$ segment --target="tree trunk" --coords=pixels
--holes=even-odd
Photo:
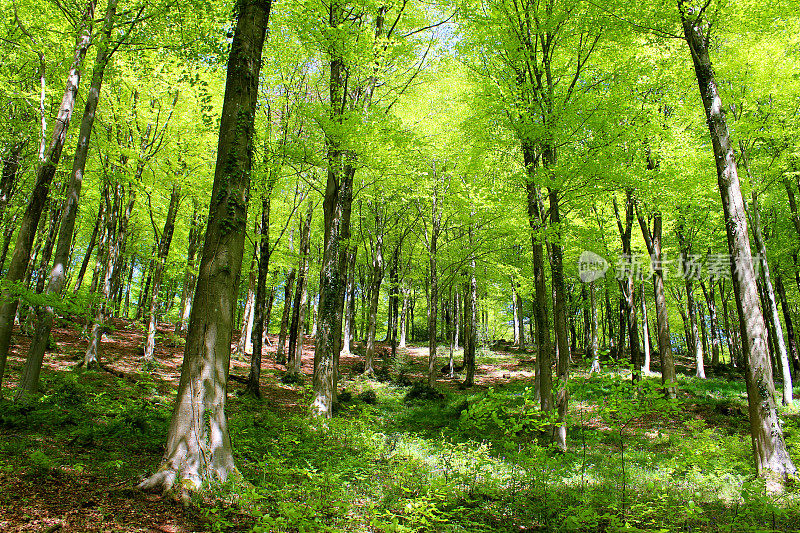
[[[160,239],[153,278],[150,299],[148,328],[144,354],[144,362],[152,361],[154,357],[155,341],[157,326],[157,316],[158,298],[164,270],[169,253],[178,209],[180,201],[181,185],[177,183],[172,186],[169,206],[163,230]]]
[[[796,375],[800,372],[800,358],[798,354],[797,340],[795,336],[794,327],[782,277],[781,272],[777,270],[775,278],[775,286],[782,308],[788,341],[792,364]]]
[[[512,277],[511,284],[511,301],[513,317],[513,342],[514,346],[520,346],[520,332],[522,328],[520,326],[520,313],[518,307],[518,299],[514,280]]]
[[[561,242],[561,230],[560,209],[558,195],[559,191],[555,189],[549,189],[550,219],[551,225],[555,230],[555,237],[551,244],[552,256],[551,270],[552,282],[555,294],[554,313],[554,323],[557,342],[559,346],[559,354],[557,363],[558,379],[558,392],[555,400],[558,412],[558,421],[554,429],[554,442],[562,451],[566,451],[567,445],[567,421],[568,397],[567,386],[569,375],[570,349],[567,333],[567,320],[566,299],[563,268],[563,252]]]
[[[469,280],[469,285],[465,300],[465,318],[464,322],[465,328],[463,360],[465,375],[464,387],[473,387],[476,362],[477,326],[477,291],[476,264],[474,256],[470,257]],[[470,245],[472,245],[474,240],[474,230],[472,225],[469,226],[469,235]]]
[[[183,285],[180,308],[180,317],[175,327],[175,335],[182,335],[186,333],[190,313],[197,275],[196,270],[196,256],[202,238],[201,231],[201,227],[202,219],[199,210],[199,203],[196,198],[193,198],[193,214],[188,239],[188,247],[186,259],[186,271]]]
[[[375,337],[376,337],[377,317],[380,294],[380,290],[384,273],[383,244],[383,230],[381,227],[380,215],[376,215],[376,232],[373,250],[372,267],[370,278],[368,319],[364,373],[369,374],[374,373]]]
[[[644,285],[644,279],[642,279],[641,291],[642,319],[643,344],[644,354],[644,358],[642,366],[642,371],[645,376],[649,376],[651,371],[650,369],[651,359],[650,344],[648,321],[647,303],[646,298],[646,293]]]
[[[287,369],[287,373],[299,374],[301,369],[301,361],[303,334],[303,321],[305,314],[307,298],[308,272],[310,245],[310,230],[313,211],[313,203],[309,201],[305,221],[301,225],[300,260],[298,268],[297,288],[296,288],[290,328]]]
[[[241,322],[241,326],[236,348],[236,356],[243,356],[247,353],[251,353],[252,349],[250,342],[253,327],[255,311],[254,305],[255,299],[255,289],[257,274],[257,258],[258,244],[254,243],[252,256],[248,274],[248,283],[247,296]]]
[[[344,322],[343,329],[342,355],[350,355],[353,347],[353,338],[355,330],[355,309],[356,305],[355,282],[355,264],[358,248],[354,247],[349,253],[349,263],[347,279]]]
[[[717,368],[720,363],[720,346],[721,344],[719,332],[719,327],[715,297],[715,291],[714,287],[715,283],[712,277],[708,287],[701,280],[700,285],[704,295],[709,313],[709,320],[711,341],[712,361],[712,368]]]
[[[49,189],[61,156],[75,104],[81,75],[81,68],[91,39],[92,25],[96,0],[89,0],[78,28],[72,65],[68,75],[66,85],[50,141],[45,153],[44,158],[37,170],[35,183],[17,235],[17,239],[9,268],[4,279],[7,284],[21,281],[25,276],[32,246],[43,208],[48,197]],[[6,364],[12,331],[19,301],[9,288],[5,288],[0,295],[0,299],[3,303],[0,307],[0,390],[2,390],[2,380]]]
[[[295,278],[297,273],[295,268],[292,268],[287,277],[284,288],[284,306],[281,321],[277,348],[276,353],[276,363],[286,365],[286,343],[291,313],[291,309],[294,292],[294,288]]]
[[[271,252],[269,244],[269,221],[271,206],[270,195],[275,182],[274,178],[267,185],[267,189],[262,195],[261,218],[259,227],[258,258],[258,277],[256,283],[256,291],[254,305],[255,310],[253,325],[251,332],[251,340],[252,350],[249,373],[246,386],[246,393],[257,398],[261,398],[260,383],[263,344],[268,327],[269,314],[274,293],[274,288],[270,296],[269,309],[265,309],[267,286],[267,280]]]
[[[591,337],[590,350],[592,363],[590,373],[600,372],[599,353],[598,330],[598,318],[595,289],[595,283],[593,280],[590,285],[591,323]]]
[[[737,307],[745,361],[751,435],[755,462],[759,475],[766,475],[770,472],[779,476],[793,475],[796,471],[785,444],[775,405],[774,385],[766,343],[764,319],[760,309],[755,283],[755,276],[747,229],[747,221],[739,183],[736,163],[724,115],[724,107],[718,92],[714,72],[708,51],[708,26],[701,13],[694,13],[684,0],[679,0],[678,4],[683,26],[685,39],[690,49],[712,141],[726,225],[734,292]]]
[[[163,464],[156,473],[141,484],[139,488],[168,490],[183,488],[197,490],[211,482],[223,482],[236,471],[233,459],[225,409],[234,310],[244,248],[248,191],[252,162],[254,126],[261,58],[271,1],[243,0],[239,4],[237,22],[231,47],[222,113],[214,183],[207,227],[185,349],[180,383],[168,435]]]
[[[552,380],[552,364],[553,350],[551,342],[547,301],[550,297],[546,285],[544,264],[543,225],[543,219],[538,198],[539,194],[535,179],[537,157],[532,146],[523,143],[522,149],[526,171],[527,212],[531,231],[533,266],[535,293],[534,312],[535,316],[535,333],[537,349],[536,364],[535,393],[540,400],[541,410],[548,413],[553,407]]]
[[[767,258],[766,245],[761,226],[760,211],[757,192],[753,190],[752,195],[752,208],[751,219],[754,242],[758,255],[756,260],[760,260],[761,266],[760,271],[766,298],[765,312],[769,314],[774,342],[777,349],[775,353],[780,366],[783,383],[783,392],[782,397],[783,405],[791,405],[793,401],[792,394],[792,379],[789,358],[785,342],[774,290],[771,280],[770,270]]]
[[[402,304],[400,316],[400,332],[399,347],[406,348],[407,342],[407,325],[409,313],[409,300],[407,292],[405,290],[401,291],[402,299]]]
[[[635,299],[635,278],[639,273],[635,267],[633,262],[631,241],[634,216],[634,207],[633,190],[629,188],[626,191],[626,209],[624,226],[621,218],[615,197],[613,202],[618,228],[622,242],[622,250],[623,260],[627,260],[630,270],[624,273],[623,279],[619,282],[622,296],[620,301],[624,308],[625,320],[620,320],[620,328],[623,332],[627,323],[631,365],[633,369],[632,378],[634,382],[639,381],[642,368],[637,313],[637,307]],[[619,346],[621,355],[624,344],[621,339]]]

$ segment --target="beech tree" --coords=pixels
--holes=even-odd
[[[261,59],[271,5],[270,1],[244,0],[238,4],[238,13],[229,59],[212,198],[202,252],[193,306],[190,319],[179,388],[167,439],[167,446],[163,463],[156,473],[141,483],[143,489],[172,491],[181,487],[196,491],[208,483],[222,482],[236,472],[225,411],[235,297],[242,261],[250,174],[252,167],[253,135]]]

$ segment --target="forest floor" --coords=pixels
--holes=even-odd
[[[533,405],[533,354],[503,344],[480,350],[475,386],[465,391],[460,385],[463,375],[440,375],[435,395],[420,385],[427,365],[427,348],[408,347],[392,362],[388,347],[380,343],[376,377],[363,377],[363,361],[357,354],[341,357],[342,400],[337,416],[326,424],[307,418],[314,347],[309,337],[303,351],[304,384],[282,384],[283,369],[274,363],[276,336],[272,335],[264,354],[261,402],[239,396],[240,384],[230,381],[228,411],[236,462],[249,485],[220,488],[215,495],[185,506],[168,498],[134,489],[160,462],[183,354],[182,342],[165,329],[159,333],[154,364],[143,370],[142,326],[120,320],[103,342],[103,361],[116,372],[74,370],[87,345],[78,328],[55,329],[56,350],[47,356],[42,374],[42,395],[24,402],[0,401],[0,532],[17,532],[374,531],[800,531],[800,489],[792,484],[779,496],[767,495],[753,473],[743,380],[736,372],[701,380],[681,375],[679,401],[670,403],[660,397],[657,378],[645,379],[634,392],[627,371],[607,361],[601,375],[588,376],[585,362],[576,354],[570,387],[569,450],[563,454],[536,443],[548,421]],[[30,339],[16,331],[6,373],[4,395],[12,396]],[[795,408],[781,412],[790,452],[800,458],[800,416]],[[230,373],[246,377],[249,359],[234,356]],[[440,348],[438,367],[447,363],[447,351]]]

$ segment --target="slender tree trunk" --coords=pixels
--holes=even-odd
[[[518,302],[515,284],[512,277],[511,284],[511,299],[513,318],[513,344],[516,346],[520,346],[520,333],[521,329],[520,320],[520,312],[518,308]]]
[[[25,276],[32,246],[43,208],[48,197],[49,189],[62,153],[75,104],[81,75],[81,68],[91,39],[92,25],[96,0],[89,0],[78,28],[73,60],[51,138],[43,159],[37,170],[35,183],[17,235],[17,239],[9,268],[5,276],[5,281],[13,283],[22,280]],[[2,380],[6,364],[14,321],[19,301],[8,288],[3,290],[0,299],[3,303],[0,307],[0,390],[2,390]]]
[[[798,354],[797,340],[795,336],[794,327],[782,277],[781,272],[777,271],[775,278],[775,287],[780,301],[786,327],[786,332],[788,340],[789,350],[793,367],[796,375],[800,372],[800,358]]]
[[[292,268],[287,277],[284,289],[284,306],[281,321],[276,356],[276,360],[278,364],[286,364],[286,342],[288,331],[289,321],[291,314],[291,308],[294,291],[295,278],[297,274],[296,269]]]
[[[526,189],[527,195],[527,212],[531,231],[535,296],[534,310],[535,316],[535,333],[537,349],[536,364],[535,392],[541,403],[541,410],[548,413],[553,407],[552,378],[552,366],[553,348],[551,342],[547,301],[550,297],[546,286],[544,262],[544,241],[541,233],[543,228],[543,220],[540,205],[538,198],[539,194],[538,189],[535,183],[537,158],[532,147],[523,142],[522,148],[527,177]]]
[[[185,334],[192,305],[192,298],[194,291],[197,276],[196,269],[196,257],[200,242],[202,237],[201,232],[201,223],[202,221],[199,210],[199,203],[196,198],[193,198],[193,212],[188,241],[186,272],[183,285],[180,308],[180,317],[175,327],[175,335],[181,335]]]
[[[649,376],[650,374],[651,355],[650,348],[651,345],[649,336],[647,304],[646,293],[644,285],[644,280],[642,280],[641,291],[642,314],[644,359],[642,367],[642,371],[645,376]]]
[[[720,343],[719,328],[716,303],[715,300],[714,279],[711,278],[708,288],[701,280],[700,285],[704,295],[709,313],[709,320],[711,341],[712,361],[712,368],[717,368],[720,363]]]
[[[554,442],[562,451],[566,452],[568,395],[567,386],[569,375],[570,349],[567,333],[567,320],[566,299],[563,268],[563,252],[561,242],[559,191],[555,189],[549,189],[549,206],[551,226],[555,229],[556,234],[551,246],[552,252],[551,275],[555,295],[554,316],[554,323],[557,342],[559,346],[559,354],[557,363],[558,377],[558,392],[555,400],[558,412],[558,421],[554,429]]]
[[[158,247],[158,251],[153,278],[150,298],[148,328],[144,354],[144,362],[152,361],[154,357],[155,341],[157,326],[157,316],[158,298],[164,270],[169,253],[178,209],[180,201],[181,185],[176,182],[172,187],[168,211]]]
[[[761,265],[760,272],[766,298],[765,312],[769,315],[774,342],[777,349],[775,352],[780,366],[783,383],[783,389],[782,400],[784,405],[791,405],[793,401],[792,394],[792,380],[789,357],[784,339],[775,293],[771,280],[770,270],[767,258],[766,245],[762,230],[760,218],[760,210],[757,193],[754,189],[752,193],[752,208],[751,219],[754,242]]]
[[[2,174],[0,174],[0,222],[4,221],[5,210],[15,194],[18,174],[20,166],[22,153],[25,143],[21,142],[12,144],[8,152],[3,158],[3,163]]]
[[[678,5],[682,20],[685,39],[689,46],[712,140],[727,232],[734,292],[737,307],[745,361],[751,435],[755,462],[759,475],[765,475],[769,472],[779,476],[793,475],[796,471],[786,447],[776,409],[774,395],[775,391],[766,343],[764,319],[759,306],[753,263],[747,231],[747,221],[738,176],[735,158],[724,115],[724,107],[720,98],[709,53],[708,25],[703,17],[703,13],[694,13],[684,0],[679,0]]]
[[[374,361],[378,306],[380,295],[380,290],[384,273],[383,244],[383,236],[381,226],[380,216],[376,214],[376,232],[372,262],[372,269],[370,277],[368,321],[366,346],[365,355],[365,366],[364,373],[369,374],[374,373],[373,365]]]
[[[401,291],[402,297],[402,304],[400,316],[400,332],[399,347],[406,348],[407,340],[407,325],[409,313],[409,300],[407,292],[405,290]]]
[[[592,365],[589,373],[600,372],[599,352],[598,331],[598,317],[596,299],[595,283],[593,280],[590,284],[591,322],[591,355]]]
[[[428,386],[433,387],[436,381],[437,333],[437,316],[439,293],[439,285],[437,259],[437,251],[441,220],[441,215],[439,211],[437,190],[432,196],[431,226],[428,246],[429,272],[429,282],[430,280],[428,307],[428,347],[429,351],[428,364]]]
[[[246,393],[257,398],[261,398],[260,385],[260,380],[264,339],[268,329],[269,316],[274,295],[274,287],[271,292],[267,309],[265,309],[267,286],[267,280],[271,252],[269,244],[269,221],[271,206],[270,195],[276,181],[272,179],[268,182],[266,190],[262,195],[261,218],[259,227],[258,258],[258,276],[256,284],[256,291],[254,305],[255,309],[253,327],[251,331],[251,338],[252,352],[249,373],[246,386]]]
[[[247,296],[242,318],[240,332],[237,343],[236,352],[236,356],[243,356],[247,353],[251,353],[252,349],[250,342],[253,327],[255,311],[254,305],[255,299],[255,290],[257,274],[257,263],[258,259],[257,255],[258,247],[258,243],[254,243],[253,252],[248,274],[248,283]]]
[[[358,247],[353,247],[349,254],[349,263],[347,279],[346,292],[345,310],[343,330],[342,355],[350,355],[352,349],[353,337],[355,330],[355,309],[356,305],[355,282],[355,264]]]
[[[242,0],[239,4],[237,22],[231,47],[222,113],[214,183],[208,220],[177,397],[169,430],[163,464],[156,473],[141,484],[140,488],[168,490],[180,488],[198,490],[212,481],[223,482],[236,471],[233,458],[225,411],[233,317],[243,254],[248,192],[252,162],[254,123],[262,51],[270,8],[270,1]]]
[[[478,295],[477,291],[476,264],[474,256],[470,257],[469,278],[469,285],[465,300],[465,319],[464,321],[465,327],[463,361],[465,376],[464,387],[473,387],[476,362],[477,328],[477,301]],[[469,231],[469,236],[470,246],[474,241],[474,228],[470,224]]]
[[[301,369],[301,361],[303,333],[303,321],[305,314],[307,298],[308,272],[310,245],[310,230],[313,211],[313,203],[309,201],[305,221],[302,225],[301,232],[300,252],[301,256],[298,268],[297,288],[296,288],[290,328],[287,369],[287,373],[299,374]]]

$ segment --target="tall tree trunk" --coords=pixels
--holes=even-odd
[[[243,357],[246,353],[250,353],[252,349],[251,340],[251,335],[253,327],[255,311],[254,305],[255,299],[255,290],[257,274],[257,261],[258,243],[256,242],[253,247],[253,253],[248,274],[248,287],[246,300],[241,322],[241,326],[236,348],[236,355]]]
[[[409,314],[409,298],[407,292],[404,290],[401,291],[402,299],[402,304],[400,316],[400,332],[399,347],[406,348],[407,342],[407,326]]]
[[[712,362],[712,368],[717,368],[720,363],[720,347],[721,343],[720,339],[718,318],[715,297],[715,283],[713,278],[711,278],[708,287],[701,280],[700,285],[704,295],[709,313],[709,320],[711,340]]]
[[[199,203],[196,198],[193,198],[193,212],[188,239],[188,247],[186,259],[186,269],[182,292],[180,307],[180,316],[178,321],[175,326],[175,335],[181,335],[185,334],[188,326],[188,321],[192,305],[192,298],[194,291],[197,276],[196,269],[196,256],[202,238],[201,231],[201,227],[202,219],[199,210]]]
[[[476,263],[473,255],[470,259],[468,290],[465,299],[465,317],[464,321],[465,329],[464,342],[463,363],[465,374],[464,386],[469,387],[473,386],[476,362],[477,328],[477,300],[478,296],[477,292]],[[470,224],[469,231],[470,246],[474,241],[474,228]]]
[[[220,129],[215,176],[208,221],[185,349],[180,383],[167,439],[167,446],[163,463],[156,473],[140,484],[140,488],[168,490],[184,487],[195,491],[211,482],[224,482],[235,470],[225,410],[233,319],[244,248],[248,191],[252,164],[254,125],[262,51],[271,2],[258,0],[242,0],[239,4],[237,22],[230,53]]]
[[[552,378],[552,368],[553,348],[551,342],[547,301],[550,297],[546,286],[544,260],[544,238],[542,234],[543,222],[539,199],[539,193],[535,181],[538,156],[534,153],[534,148],[523,142],[522,149],[526,172],[527,211],[531,232],[535,297],[534,307],[535,321],[535,332],[537,352],[536,361],[535,393],[540,400],[541,410],[548,413],[553,407]]]
[[[708,124],[714,153],[727,233],[734,293],[737,307],[745,361],[751,435],[755,462],[759,475],[766,475],[770,472],[779,476],[793,475],[796,471],[785,444],[775,405],[774,385],[766,343],[764,319],[759,306],[753,262],[747,230],[747,221],[738,176],[735,158],[726,123],[723,104],[719,95],[709,52],[709,27],[701,12],[697,13],[683,0],[679,0],[678,6],[682,21],[685,39],[689,46]]]
[[[591,281],[590,286],[591,324],[591,338],[590,349],[592,365],[591,364],[590,374],[596,372],[600,373],[599,353],[598,330],[598,317],[596,299],[595,282]]]
[[[511,282],[511,299],[513,318],[513,344],[516,346],[520,346],[520,333],[521,329],[520,320],[520,312],[518,308],[518,302],[517,293],[514,281],[512,277]]]
[[[35,183],[17,235],[17,239],[9,268],[5,275],[6,284],[21,281],[25,276],[32,246],[43,208],[48,197],[49,189],[62,153],[75,104],[81,75],[81,68],[91,39],[92,25],[96,0],[89,0],[78,28],[74,50],[74,56],[51,138],[43,159],[37,170]],[[3,290],[0,299],[3,303],[0,307],[0,392],[9,349],[12,331],[19,301],[8,288]]]
[[[376,232],[374,245],[373,249],[372,266],[370,277],[368,318],[367,337],[365,355],[365,364],[364,373],[369,374],[374,373],[373,365],[374,361],[378,306],[380,295],[380,290],[384,274],[383,243],[383,230],[381,227],[380,215],[376,214]]]
[[[303,321],[305,314],[307,299],[308,270],[310,247],[310,231],[313,212],[313,203],[309,201],[305,220],[301,226],[300,259],[298,270],[297,287],[295,293],[289,338],[287,373],[299,374],[301,369],[301,359],[303,339]]]
[[[795,336],[794,327],[782,277],[781,272],[777,271],[775,277],[775,287],[782,308],[788,341],[792,364],[796,375],[800,372],[800,358],[798,354],[797,340]]]
[[[438,191],[434,190],[432,197],[431,224],[428,246],[429,272],[428,327],[428,347],[429,351],[428,362],[428,386],[434,387],[436,380],[437,336],[437,316],[439,293],[439,285],[437,259],[437,251],[441,220],[438,202]]]
[[[694,297],[694,280],[695,274],[693,270],[694,257],[691,253],[691,241],[686,233],[685,220],[681,214],[676,228],[677,236],[680,247],[680,260],[683,267],[683,275],[687,299],[687,314],[689,322],[689,338],[688,336],[690,355],[694,356],[696,364],[696,377],[705,379],[703,343],[700,337],[698,328],[697,307]]]
[[[623,225],[615,197],[613,202],[618,228],[622,242],[622,253],[625,260],[629,262],[630,270],[625,272],[620,284],[622,296],[620,301],[624,308],[625,320],[620,320],[620,329],[624,330],[627,323],[631,365],[633,369],[632,378],[634,382],[639,381],[642,368],[637,311],[637,307],[635,299],[635,277],[639,274],[634,267],[631,242],[634,217],[634,207],[633,190],[629,188],[626,191],[626,202],[625,221]],[[625,343],[620,341],[620,355]]]
[[[783,388],[782,400],[784,405],[791,405],[793,401],[792,394],[792,379],[789,358],[784,338],[774,289],[772,284],[769,265],[767,259],[767,253],[765,240],[761,226],[760,211],[757,192],[753,190],[752,195],[752,208],[751,219],[754,242],[758,254],[757,259],[761,264],[760,272],[766,298],[765,312],[769,315],[774,342],[777,349],[775,353],[780,366]],[[747,158],[743,152],[743,158]]]
[[[292,268],[287,277],[284,289],[284,304],[279,332],[278,343],[276,353],[276,362],[279,364],[286,364],[286,342],[291,314],[291,310],[294,291],[294,285],[297,272],[295,268]]]
[[[263,344],[268,328],[269,316],[274,295],[274,287],[271,292],[269,304],[265,310],[267,286],[267,280],[271,252],[269,244],[269,231],[271,203],[270,195],[277,179],[273,178],[268,182],[267,187],[262,196],[261,219],[259,227],[258,258],[258,277],[256,283],[256,291],[254,305],[255,310],[253,326],[251,332],[251,339],[252,351],[246,387],[246,393],[257,398],[261,398],[260,383]]]
[[[181,187],[180,183],[175,183],[172,187],[169,206],[163,230],[159,242],[150,298],[148,328],[144,354],[144,362],[152,361],[154,356],[155,338],[157,327],[157,318],[158,298],[164,270],[168,256],[174,231],[176,217],[180,201]]]
[[[342,355],[350,355],[352,350],[353,338],[355,330],[355,309],[356,305],[355,282],[355,263],[358,247],[354,247],[349,252],[349,256],[348,261],[349,265],[348,269],[346,289],[345,312],[343,320],[343,328]]]
[[[643,345],[644,353],[644,358],[642,366],[642,371],[645,376],[649,376],[650,374],[651,355],[650,348],[651,345],[649,336],[648,317],[646,293],[644,285],[644,279],[642,279],[641,292],[642,318]]]
[[[569,341],[567,337],[567,314],[563,267],[563,251],[561,243],[561,225],[559,199],[558,197],[559,191],[555,189],[548,189],[549,200],[550,222],[556,234],[551,244],[552,253],[551,274],[555,296],[554,309],[554,323],[557,342],[559,346],[559,354],[557,363],[558,379],[558,392],[555,399],[558,412],[558,421],[554,429],[554,442],[562,451],[566,451],[567,445],[567,425],[568,395],[567,386],[569,375],[570,349]]]

